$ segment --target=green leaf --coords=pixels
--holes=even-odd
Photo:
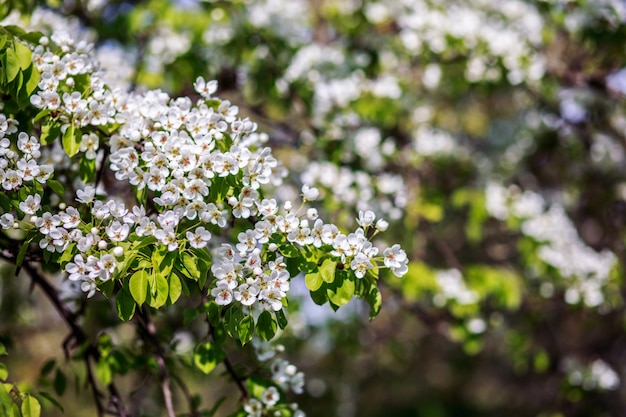
[[[106,298],[109,298],[113,292],[115,285],[115,284],[114,280],[110,279],[110,280],[105,281],[98,284],[98,287],[102,293]],[[43,252],[46,253],[50,253],[47,251]]]
[[[46,392],[39,392],[39,396],[45,399],[51,403],[56,407],[62,412],[64,412],[64,409],[60,403],[50,394]]]
[[[43,378],[44,377],[51,372],[54,368],[56,364],[56,363],[55,359],[50,359],[44,364],[40,372],[40,374]]]
[[[29,43],[34,44],[38,44],[42,37],[44,36],[42,32],[35,31],[31,32],[30,32],[20,35],[19,34],[19,38]]]
[[[145,269],[141,269],[143,270],[136,271],[131,277],[129,281],[129,289],[132,296],[136,303],[140,306],[145,302],[148,294],[148,273]]]
[[[24,417],[39,417],[41,412],[41,407],[37,399],[32,396],[27,394],[22,403],[21,407],[21,411]]]
[[[112,381],[113,375],[111,368],[108,362],[105,358],[101,358],[96,365],[96,375],[101,382],[105,385],[109,385]]]
[[[282,309],[280,310],[275,312],[276,317],[277,321],[279,327],[284,330],[286,327],[288,323],[287,319]]]
[[[65,376],[63,372],[58,369],[57,369],[54,380],[53,385],[55,392],[58,396],[62,396],[65,391],[67,385],[67,381]]]
[[[124,288],[117,293],[116,298],[116,304],[118,316],[124,321],[130,320],[133,316],[135,312],[136,304],[133,298],[129,292]]]
[[[14,45],[18,60],[19,65],[22,70],[25,71],[32,65],[32,53],[29,47],[19,42],[15,42]]]
[[[238,328],[239,324],[244,317],[244,313],[238,308],[232,308],[228,310],[225,318],[225,322],[228,328],[226,329],[231,337],[236,338],[238,337]]]
[[[59,259],[59,264],[64,264],[70,261],[71,261],[72,258],[74,254],[74,248],[77,244],[75,242],[71,242],[63,253]]]
[[[6,380],[8,377],[8,370],[5,364],[1,362],[0,363],[0,380]]]
[[[334,304],[339,307],[344,305],[348,303],[353,297],[355,292],[355,288],[354,275],[345,273],[340,275],[340,283],[335,282],[336,285],[330,286],[328,287],[327,294],[330,301]]]
[[[221,321],[220,308],[215,301],[210,301],[204,304],[207,306],[207,316],[210,324],[214,327],[215,327],[219,326]]]
[[[41,77],[39,72],[35,66],[31,65],[27,70],[22,73],[24,77],[24,81],[18,94],[18,100],[21,107],[28,105],[30,101],[30,97],[37,87]]]
[[[42,124],[41,128],[40,141],[42,145],[48,145],[55,141],[59,137],[61,129],[60,123],[52,119],[48,119]],[[41,117],[47,116],[49,114],[45,114]],[[38,118],[41,114],[43,113],[39,113]]]
[[[194,363],[195,367],[205,374],[211,373],[214,369],[223,359],[223,352],[218,346],[210,342],[206,342],[206,343],[198,345],[194,353]]]
[[[87,183],[92,181],[95,179],[96,169],[96,159],[89,159],[84,157],[80,159],[79,168],[79,175],[83,182]]]
[[[148,301],[149,305],[154,308],[158,308],[164,305],[168,298],[169,288],[167,280],[160,274],[158,272],[154,277],[154,288],[150,289],[154,291],[154,292],[150,294]],[[152,287],[152,283],[149,284]]]
[[[309,261],[305,259],[307,258],[301,257],[299,261],[298,267],[300,271],[306,274],[318,272],[318,267],[317,262]]]
[[[33,239],[31,238],[23,243],[21,248],[17,255],[16,260],[16,265],[17,267],[21,266],[28,251],[29,247],[30,244]]]
[[[319,273],[310,273],[305,276],[305,280],[306,286],[310,291],[316,291],[324,284],[324,280],[321,277]]]
[[[4,344],[0,343],[0,356],[4,356],[9,354],[8,353]]]
[[[300,253],[300,252],[294,245],[290,244],[285,244],[281,246],[280,246],[279,250],[283,255],[284,256],[288,258],[295,258],[299,257]]]
[[[169,277],[169,301],[172,305],[177,301],[180,296],[182,292],[182,286],[181,281],[176,273],[172,273]]]
[[[200,277],[200,271],[198,268],[198,258],[194,257],[188,252],[182,252],[181,257],[182,263],[184,268],[182,272],[190,278],[196,280]]]
[[[69,157],[72,157],[77,154],[80,148],[81,140],[81,131],[71,122],[63,134],[62,140],[63,148]]]
[[[41,110],[33,119],[32,122],[35,123],[36,123],[43,118],[47,117],[52,111],[48,109],[43,109],[45,110]],[[41,142],[41,137],[40,140]]]
[[[63,196],[64,192],[64,188],[62,184],[59,181],[55,180],[48,180],[46,183],[50,188],[54,192],[61,197]]]
[[[328,283],[334,283],[335,279],[336,268],[337,262],[330,259],[326,259],[319,268],[319,273],[322,280]]]
[[[238,325],[238,335],[239,339],[243,345],[251,341],[254,330],[254,320],[252,316],[248,315],[242,318]]]
[[[4,416],[8,416],[10,415],[13,404],[8,391],[4,384],[0,384],[0,415]]]
[[[16,78],[20,72],[20,68],[19,59],[14,49],[10,47],[6,49],[5,54],[6,82],[12,82]]]
[[[380,311],[382,304],[382,297],[380,292],[377,287],[373,287],[370,292],[366,295],[365,299],[366,299],[370,306],[370,320],[377,316]]]
[[[160,246],[152,252],[152,264],[155,268],[155,272],[156,271],[160,272],[163,277],[167,276],[170,274],[174,264],[174,262],[177,258],[177,252],[170,252],[166,246]]]
[[[310,291],[311,299],[318,305],[324,305],[328,300],[327,289],[327,285],[325,284],[315,291]]]
[[[275,335],[277,330],[277,326],[276,322],[269,311],[265,310],[260,315],[257,322],[257,332],[261,338],[267,341],[271,340]]]

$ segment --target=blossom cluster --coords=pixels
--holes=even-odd
[[[529,191],[521,192],[514,188],[507,188],[495,183],[490,183],[486,190],[486,208],[491,215],[503,221],[510,216],[521,219],[521,233],[541,243],[536,253],[542,261],[558,270],[561,276],[569,281],[565,296],[567,303],[576,304],[582,301],[590,307],[596,307],[604,303],[603,287],[607,284],[611,273],[617,262],[615,254],[607,249],[597,252],[585,244],[580,238],[574,225],[565,212],[563,206],[557,203],[551,205],[545,210],[546,202],[539,194]]]
[[[210,268],[216,283],[211,293],[222,306],[234,300],[247,307],[258,301],[267,309],[280,310],[289,289],[290,275],[281,254],[285,244],[321,249],[351,268],[357,278],[362,278],[368,270],[385,266],[398,276],[406,274],[408,259],[398,244],[388,248],[378,257],[379,249],[368,240],[387,226],[381,218],[374,226],[374,212],[361,213],[357,221],[361,227],[351,234],[340,233],[336,225],[323,223],[314,208],[293,210],[291,202],[285,202],[280,213],[278,200],[262,198],[262,186],[280,184],[286,172],[268,148],[262,146],[268,136],[256,132],[257,124],[238,115],[238,107],[216,97],[217,82],[198,77],[193,86],[200,98],[195,104],[189,97],[173,98],[159,90],[128,94],[120,89],[111,90],[104,82],[92,43],[75,40],[69,32],[57,30],[49,37],[44,35],[33,51],[33,62],[41,73],[39,88],[30,98],[31,104],[43,112],[54,112],[62,133],[71,128],[80,129],[80,142],[76,149],[68,149],[64,138],[63,145],[66,151],[79,152],[85,159],[108,165],[116,180],[129,184],[141,202],[129,205],[116,198],[99,198],[93,185],[78,185],[75,201],[81,206],[62,204],[57,209],[41,207],[44,191],[29,194],[20,203],[20,209],[31,217],[24,218],[24,229],[39,231],[39,248],[52,253],[72,253],[63,266],[72,281],[80,281],[82,290],[92,296],[100,284],[114,276],[120,259],[126,254],[123,243],[150,238],[171,252],[187,248],[202,249],[211,244],[215,260]],[[8,148],[9,140],[4,137],[6,160],[3,185],[8,191],[18,188],[23,180],[39,175],[44,183],[51,173],[51,166],[36,164],[35,159],[40,156],[38,140],[21,132],[18,136],[18,148],[25,156],[20,159]],[[211,238],[228,228],[230,219],[248,219],[254,227],[239,234],[235,246]],[[302,189],[303,203],[316,200],[320,191],[305,185]],[[12,214],[5,212],[2,225],[13,226]],[[2,123],[2,135],[14,132],[7,121]],[[114,132],[106,134],[115,122]]]
[[[260,361],[265,361],[274,358],[270,365],[271,379],[275,385],[270,385],[265,387],[258,398],[250,398],[244,405],[244,409],[248,417],[258,417],[275,413],[282,415],[280,411],[288,411],[292,417],[304,417],[305,413],[299,409],[297,404],[284,404],[281,398],[281,393],[285,394],[292,391],[295,394],[302,394],[304,386],[304,374],[297,370],[296,366],[284,359],[280,358],[275,358],[276,354],[284,350],[284,346],[280,345],[275,346],[254,337],[253,344],[255,348],[255,352]]]

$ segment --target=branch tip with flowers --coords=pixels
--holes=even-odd
[[[0,27],[2,49],[8,58],[0,83],[5,100],[0,118],[0,179],[4,193],[0,194],[0,225],[7,238],[21,247],[11,260],[30,274],[33,282],[42,288],[71,329],[71,337],[77,346],[87,343],[84,360],[98,415],[130,416],[112,379],[117,367],[97,342],[89,339],[55,289],[30,261],[40,256],[48,271],[61,273],[89,299],[113,299],[119,319],[137,325],[156,362],[167,416],[175,416],[167,356],[150,315],[173,306],[181,297],[211,296],[201,309],[208,316],[212,339],[194,346],[193,363],[198,370],[208,374],[222,361],[241,393],[244,415],[254,416],[274,412],[295,416],[304,415],[296,406],[286,403],[286,392],[302,393],[303,376],[293,365],[276,360],[271,367],[273,379],[240,378],[224,352],[225,335],[244,345],[255,340],[272,341],[287,324],[286,311],[291,281],[303,276],[314,302],[337,309],[356,297],[367,299],[374,317],[380,309],[381,297],[377,287],[379,271],[386,268],[399,277],[407,272],[408,256],[397,244],[381,250],[371,240],[388,226],[371,211],[359,211],[356,230],[345,234],[334,224],[324,222],[311,204],[319,197],[319,189],[303,184],[299,208],[292,202],[272,195],[287,173],[266,145],[268,136],[258,132],[255,122],[239,116],[239,108],[215,96],[218,84],[198,76],[193,86],[200,99],[172,98],[162,91],[128,92],[107,87],[91,44],[58,32],[47,34],[22,32],[14,27]],[[96,377],[108,387],[109,401],[106,407]],[[99,365],[95,378],[90,361]]]

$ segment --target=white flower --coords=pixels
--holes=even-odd
[[[114,221],[114,222],[105,228],[107,235],[111,241],[116,242],[120,242],[126,240],[130,232],[130,226],[127,224],[123,224],[118,221]]]
[[[359,215],[356,221],[361,227],[367,227],[372,225],[376,217],[374,212],[370,210],[364,211],[360,210],[362,211],[359,211]]]
[[[231,289],[229,288],[227,283],[223,282],[218,282],[217,287],[212,289],[211,294],[215,299],[215,302],[219,305],[227,305],[231,303],[233,299],[233,295]]]
[[[6,213],[1,216],[0,217],[0,226],[4,229],[8,229],[12,228],[15,220],[13,215],[10,213]]]
[[[358,278],[363,278],[366,272],[373,267],[373,266],[368,257],[362,253],[357,253],[357,254],[350,264],[351,269],[355,271],[355,276]]]
[[[211,238],[211,233],[203,227],[199,227],[194,230],[194,232],[188,231],[186,234],[187,239],[188,239],[191,246],[198,249],[203,248],[207,245],[207,243]]]
[[[248,306],[252,305],[257,300],[257,296],[259,292],[257,287],[247,284],[241,284],[234,293],[234,298],[242,304]]]
[[[317,199],[319,195],[319,191],[317,188],[313,187],[309,187],[309,185],[305,183],[302,187],[302,191],[303,199],[306,201],[313,201]]]
[[[26,214],[34,215],[40,208],[41,197],[38,193],[34,195],[29,195],[25,201],[19,203],[20,210]]]
[[[75,207],[68,207],[65,211],[59,214],[59,216],[65,227],[72,229],[78,227],[81,221],[80,213],[78,211]]]
[[[399,277],[405,275],[408,270],[408,259],[404,250],[401,249],[400,245],[396,244],[389,248],[385,249],[383,253],[384,257],[384,265],[391,269],[394,274]]]
[[[88,204],[92,202],[95,196],[95,188],[92,186],[88,185],[82,190],[77,190],[77,196],[76,201],[77,201],[84,204]]]
[[[208,82],[205,81],[203,77],[199,76],[196,80],[193,85],[195,90],[205,99],[210,99],[212,94],[216,92],[218,87],[218,84],[216,80],[212,80]]]
[[[271,386],[266,389],[261,396],[261,401],[269,407],[273,406],[279,401],[280,397],[279,393],[276,387]]]

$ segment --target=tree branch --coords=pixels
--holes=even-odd
[[[156,328],[154,324],[151,320],[147,309],[138,313],[138,324],[143,331],[146,340],[154,347],[154,351],[153,355],[159,367],[159,374],[161,381],[161,388],[163,395],[168,417],[175,417],[175,413],[173,405],[169,373],[165,361],[165,354],[158,338]]]

